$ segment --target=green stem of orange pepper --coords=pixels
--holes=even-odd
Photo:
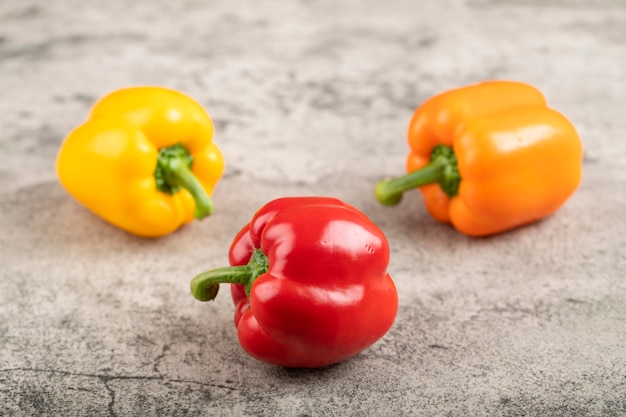
[[[457,165],[457,160],[452,148],[445,145],[437,145],[432,151],[429,164],[422,168],[397,178],[383,180],[377,183],[374,190],[376,199],[382,204],[387,205],[396,205],[402,200],[402,194],[406,191],[430,184],[434,183],[438,183],[446,194],[450,197],[455,196],[458,192],[459,185],[461,180]]]

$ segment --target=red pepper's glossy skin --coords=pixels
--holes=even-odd
[[[384,234],[358,210],[336,199],[317,197],[297,197],[274,200],[259,210],[251,222],[242,229],[233,242],[229,254],[230,265],[247,265],[253,251],[260,248],[268,258],[269,270],[255,280],[248,299],[242,285],[231,285],[231,294],[236,307],[235,318],[239,339],[244,350],[255,358],[273,364],[290,367],[318,367],[332,364],[359,353],[379,339],[388,331],[396,317],[398,305],[397,291],[387,271],[389,248]]]

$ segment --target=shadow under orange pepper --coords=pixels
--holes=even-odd
[[[580,183],[582,172],[582,144],[574,127],[563,115],[548,107],[545,98],[536,88],[523,83],[507,81],[489,81],[452,90],[430,98],[415,111],[408,130],[408,140],[411,150],[406,163],[407,176],[381,181],[375,187],[376,198],[384,205],[398,205],[404,191],[420,187],[428,213],[443,223],[451,223],[459,232],[472,236],[484,236],[501,232],[541,219],[555,212],[573,193]]]

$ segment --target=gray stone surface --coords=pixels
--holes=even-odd
[[[626,4],[625,0],[505,0],[267,1],[110,1],[106,2],[3,0],[0,5],[0,416],[465,416],[626,416]],[[240,350],[232,320],[233,309],[226,290],[214,303],[198,303],[188,293],[189,278],[205,269],[226,264],[229,241],[259,206],[277,196],[306,194],[333,195],[359,207],[387,233],[392,251],[390,270],[401,296],[397,323],[381,341],[351,360],[320,370],[288,370],[256,362]],[[460,85],[492,78],[521,80],[535,85],[577,126],[585,146],[584,179],[577,193],[555,216],[534,225],[488,239],[469,239],[429,218],[416,191],[395,209],[383,208],[372,199],[372,186],[380,177],[402,173],[406,151],[405,130],[414,108],[429,96]],[[84,119],[94,101],[113,89],[142,84],[163,85],[186,92],[203,104],[216,121],[216,139],[225,154],[228,169],[216,192],[217,214],[162,239],[148,240],[130,236],[88,213],[65,193],[54,176],[54,158],[64,135]]]

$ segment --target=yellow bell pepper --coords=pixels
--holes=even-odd
[[[195,218],[200,219],[212,213],[214,207],[210,197],[224,170],[223,156],[212,140],[214,130],[212,120],[201,105],[182,93],[161,87],[132,87],[112,92],[95,104],[87,121],[69,133],[62,144],[57,157],[56,170],[60,182],[73,197],[94,213],[114,225],[139,236],[154,237],[169,234]]]

